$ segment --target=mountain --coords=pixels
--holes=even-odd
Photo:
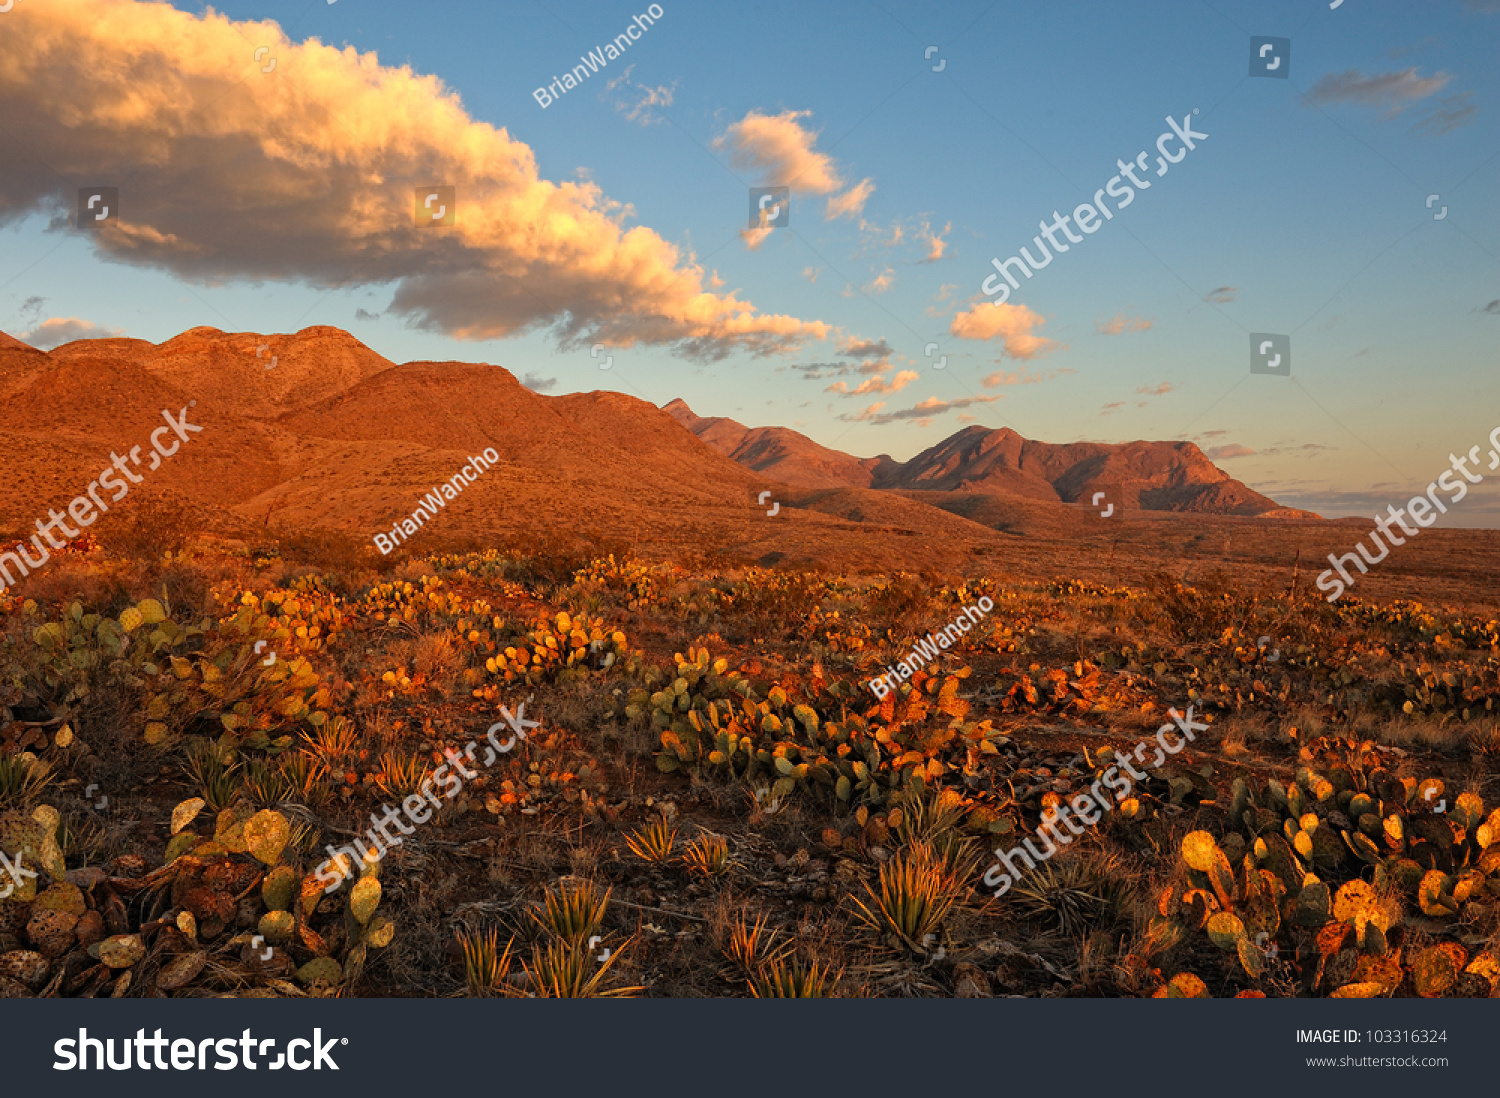
[[[677,418],[648,402],[611,391],[551,396],[534,393],[499,365],[456,362],[391,362],[339,329],[316,326],[288,336],[196,328],[160,344],[121,338],[76,341],[46,353],[0,338],[0,450],[6,454],[6,478],[0,478],[0,535],[28,537],[36,520],[85,493],[112,459],[140,447],[140,481],[99,520],[98,533],[126,520],[144,497],[163,495],[186,502],[205,525],[238,538],[322,528],[343,531],[366,543],[413,514],[419,501],[489,450],[495,463],[425,522],[416,549],[463,543],[497,544],[581,540],[599,545],[628,542],[655,556],[724,551],[748,559],[885,568],[916,558],[931,565],[952,564],[999,534],[936,509],[879,494],[858,522],[836,507],[801,506],[778,480],[774,500],[760,502],[771,482],[696,438]],[[164,409],[204,429],[157,469],[148,470],[150,432],[162,427]],[[915,537],[940,532],[936,545],[917,548]]]
[[[1258,519],[1287,513],[1215,469],[1194,446],[1168,443],[1050,446],[1008,432],[969,428],[907,462],[851,457],[784,428],[747,428],[731,420],[697,418],[681,400],[664,408],[617,392],[539,395],[499,365],[459,362],[391,362],[339,328],[313,327],[294,334],[229,333],[198,327],[160,344],[134,339],[81,340],[42,353],[0,335],[0,441],[7,475],[0,482],[0,545],[29,536],[51,508],[63,513],[114,458],[140,448],[139,482],[91,528],[106,541],[155,495],[182,501],[205,528],[243,541],[328,528],[364,544],[413,515],[418,503],[488,450],[495,462],[424,521],[413,552],[476,544],[548,548],[561,540],[586,553],[630,545],[649,559],[713,559],[846,570],[972,572],[1053,577],[1066,561],[1099,558],[1120,574],[1226,551],[1256,554],[1275,576],[1297,552],[1321,556],[1347,543],[1347,529],[1323,522],[1270,529]],[[151,432],[163,429],[163,410],[203,428],[155,471],[148,468]],[[1089,506],[1068,505],[1108,483],[1133,510],[1106,518]]]
[[[1141,510],[1286,518],[1317,518],[1313,513],[1284,508],[1220,470],[1191,442],[1074,443],[1054,444],[1027,440],[1012,430],[969,426],[903,463],[886,456],[864,460],[824,447],[787,428],[749,428],[729,419],[697,417],[680,398],[664,408],[708,444],[741,464],[795,486],[812,488],[851,487],[947,493],[973,493],[1061,503],[1084,502],[1101,490],[1114,505]]]
[[[822,446],[796,431],[780,427],[749,428],[733,420],[721,417],[698,417],[682,399],[675,399],[662,408],[706,443],[738,463],[785,484],[807,488],[872,487],[887,467],[896,464],[887,456],[862,460]]]

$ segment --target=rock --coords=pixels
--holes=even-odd
[[[73,914],[41,908],[33,911],[27,926],[27,937],[35,948],[43,955],[50,958],[60,957],[70,949],[75,940],[75,929],[79,921],[79,916]]]
[[[48,960],[39,953],[27,950],[16,950],[0,955],[0,979],[9,979],[20,983],[35,991],[45,983],[50,967]]]
[[[955,984],[955,998],[986,998],[993,997],[989,981],[984,972],[972,963],[961,963],[956,965],[954,970]]]
[[[75,929],[75,933],[80,943],[87,946],[102,940],[106,935],[106,927],[104,917],[97,911],[87,911],[80,919]]]

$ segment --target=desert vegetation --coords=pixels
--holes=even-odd
[[[184,516],[163,512],[124,543],[81,547],[0,600],[0,854],[28,869],[0,902],[0,996],[245,996],[1494,996],[1499,985],[1500,815],[1497,792],[1500,620],[1403,602],[1379,605],[1213,572],[1189,582],[1158,573],[1131,587],[986,575],[865,575],[771,569],[721,556],[652,563],[590,544],[460,547],[394,562],[332,533],[243,542],[183,533]],[[1044,811],[1092,785],[1111,761],[1190,703],[1211,729],[1137,785],[1131,798],[997,900],[980,882],[994,850],[1033,834]],[[336,849],[521,702],[540,726],[391,851],[330,892],[314,870]],[[983,595],[996,605],[963,641],[882,701],[864,685],[925,634]]]

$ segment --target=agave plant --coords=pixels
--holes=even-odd
[[[652,823],[626,837],[626,841],[630,850],[647,862],[665,864],[670,860],[676,836],[676,829],[671,827],[664,816],[658,816]]]
[[[590,882],[578,884],[563,883],[558,889],[547,893],[542,914],[533,913],[532,917],[539,927],[559,941],[574,944],[588,940],[602,924],[612,890],[606,890],[601,896]]]
[[[522,964],[536,994],[543,998],[599,998],[630,997],[644,988],[638,987],[603,988],[605,978],[625,947],[600,954],[584,945],[564,942],[551,942],[534,950],[532,965]]]
[[[843,972],[833,973],[830,966],[822,966],[796,959],[776,958],[767,962],[749,981],[750,991],[755,998],[829,998],[836,987]]]
[[[965,890],[964,880],[950,872],[945,857],[927,843],[917,843],[904,848],[880,868],[878,893],[865,884],[870,904],[854,898],[854,913],[857,920],[879,936],[894,939],[920,953],[929,935],[935,935],[948,913]]]
[[[512,950],[514,939],[509,939],[503,949],[499,945],[498,930],[492,928],[483,935],[466,931],[459,936],[464,958],[466,981],[470,996],[488,997],[504,992],[513,961]]]
[[[724,837],[706,832],[687,846],[684,856],[684,861],[690,869],[710,877],[718,877],[729,871],[732,865],[727,841]]]

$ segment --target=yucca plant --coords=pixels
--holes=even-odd
[[[508,990],[507,980],[513,963],[512,948],[515,939],[509,939],[503,949],[499,946],[498,931],[493,928],[483,935],[466,931],[459,936],[464,958],[467,988],[471,997],[489,997]]]
[[[831,966],[821,966],[798,959],[776,958],[766,962],[749,981],[750,993],[757,998],[829,998],[836,987],[843,971],[832,973]]]
[[[237,798],[240,788],[238,777],[240,762],[226,760],[226,751],[216,742],[209,740],[197,740],[186,746],[183,768],[210,811],[218,812],[230,806]]]
[[[930,796],[908,795],[902,799],[902,816],[896,831],[906,846],[926,844],[942,857],[944,866],[949,876],[966,881],[978,868],[979,848],[975,840],[962,834],[961,826],[965,810],[961,797],[950,790],[940,790]]]
[[[289,796],[308,805],[319,805],[327,799],[328,790],[324,783],[327,772],[326,767],[308,751],[294,751],[281,756],[279,768],[289,791]]]
[[[0,807],[28,808],[44,789],[52,783],[54,776],[50,765],[32,754],[25,753],[20,755],[0,756]]]
[[[563,942],[551,942],[534,950],[532,966],[522,963],[536,996],[543,998],[596,998],[629,997],[644,989],[640,987],[603,988],[605,977],[623,950],[612,950],[601,962],[594,951],[583,945]]]
[[[764,916],[758,917],[752,925],[742,913],[735,920],[730,929],[722,949],[724,956],[739,966],[746,974],[754,975],[766,964],[784,959],[792,950],[791,944],[778,942],[776,930],[766,928]]]
[[[417,792],[430,776],[431,769],[423,759],[411,756],[402,756],[387,752],[382,754],[379,761],[379,769],[375,772],[374,785],[391,798],[402,799]]]
[[[878,894],[866,884],[870,905],[854,898],[854,918],[881,937],[893,938],[915,951],[921,952],[928,937],[938,932],[942,922],[964,891],[965,881],[949,872],[945,857],[924,842],[905,847],[880,868]]]
[[[721,836],[709,833],[705,833],[689,844],[684,855],[684,861],[689,868],[706,876],[715,877],[725,874],[732,866],[727,840]]]
[[[532,913],[532,918],[540,928],[559,941],[575,944],[586,941],[601,927],[612,889],[600,895],[591,883],[570,884],[563,882],[556,891],[547,892],[542,913]]]
[[[1133,889],[1123,866],[1114,855],[1093,857],[1079,856],[1038,866],[1013,887],[1014,901],[1027,916],[1052,923],[1063,933],[1072,937],[1115,920],[1128,912]]]
[[[661,814],[651,824],[625,837],[630,850],[647,862],[665,864],[670,860],[676,836],[676,829],[670,826],[665,816]]]
[[[359,743],[359,736],[354,724],[342,716],[335,715],[304,737],[310,748],[329,769],[337,769],[339,763],[356,755]]]
[[[245,761],[242,771],[242,789],[247,799],[260,808],[274,808],[292,795],[293,789],[279,764],[264,760],[253,759]]]

